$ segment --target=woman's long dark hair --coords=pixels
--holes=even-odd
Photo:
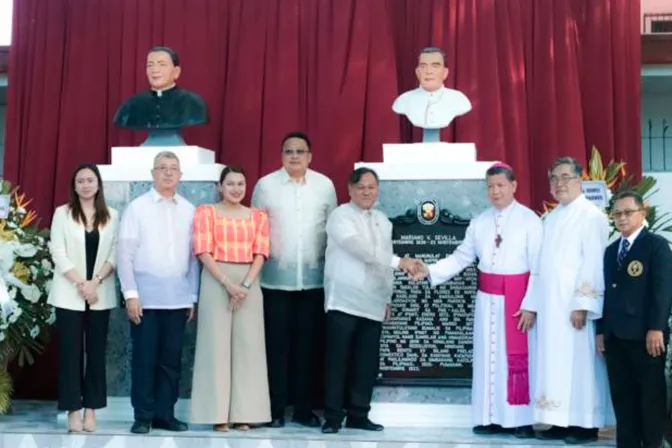
[[[93,228],[99,228],[106,225],[110,218],[110,214],[105,200],[103,188],[103,182],[99,171],[96,165],[91,163],[83,163],[77,167],[72,176],[69,200],[69,206],[73,219],[77,222],[87,225],[86,217],[82,209],[79,196],[76,191],[76,177],[78,173],[84,169],[88,169],[92,171],[98,180],[98,190],[94,198],[94,217]]]

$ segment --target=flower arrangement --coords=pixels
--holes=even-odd
[[[29,199],[8,181],[0,181],[0,204],[4,205],[6,217],[0,219],[0,410],[0,414],[7,411],[11,403],[12,383],[7,370],[8,363],[16,358],[19,366],[33,363],[35,355],[42,352],[48,334],[45,330],[55,322],[55,310],[46,302],[53,275],[53,266],[47,243],[49,234],[48,229],[38,229],[37,214],[28,208],[33,199]]]

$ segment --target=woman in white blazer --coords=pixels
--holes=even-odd
[[[118,214],[114,209],[107,207],[104,196],[102,180],[98,168],[93,164],[82,164],[75,170],[71,181],[69,202],[56,208],[52,221],[50,249],[55,268],[54,276],[48,300],[56,309],[56,326],[59,334],[60,360],[58,408],[68,412],[68,428],[70,432],[86,431],[91,432],[95,430],[95,410],[106,407],[106,348],[110,311],[118,303],[113,273],[115,257],[116,235],[118,224]],[[85,409],[82,420],[81,408]]]

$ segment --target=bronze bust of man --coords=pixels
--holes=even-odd
[[[120,127],[135,130],[148,130],[150,136],[142,145],[168,146],[185,145],[179,130],[184,127],[203,124],[208,122],[206,103],[198,94],[178,87],[176,82],[181,73],[179,58],[176,52],[168,47],[157,46],[151,49],[147,56],[146,72],[151,89],[128,98],[118,109],[114,118],[114,123]]]

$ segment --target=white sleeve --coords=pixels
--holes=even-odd
[[[604,277],[603,268],[604,252],[607,246],[609,230],[609,225],[606,216],[601,213],[586,214],[581,236],[581,260],[579,260],[578,274],[574,291],[571,310],[587,310],[587,319],[594,320],[601,318],[603,309],[604,291]]]
[[[452,278],[473,263],[477,257],[477,248],[475,239],[475,235],[474,221],[472,220],[466,231],[464,240],[455,250],[452,254],[434,264],[429,265],[430,283],[432,287],[444,283]]]
[[[123,214],[120,223],[117,241],[117,274],[120,281],[121,289],[125,299],[138,298],[138,291],[135,279],[135,271],[134,266],[136,253],[140,243],[140,232],[139,223],[136,214],[134,203],[130,203]]]
[[[534,312],[538,312],[538,305],[535,300],[536,296],[534,289],[538,277],[541,249],[543,238],[543,225],[540,219],[535,216],[535,221],[528,224],[528,229],[526,239],[526,250],[530,273],[526,293],[521,305],[521,309]]]
[[[74,264],[68,257],[66,246],[66,239],[65,235],[66,229],[66,224],[68,217],[67,209],[60,207],[56,209],[56,210],[52,219],[50,234],[50,250],[53,262],[56,267],[61,273],[65,273],[75,268]]]

